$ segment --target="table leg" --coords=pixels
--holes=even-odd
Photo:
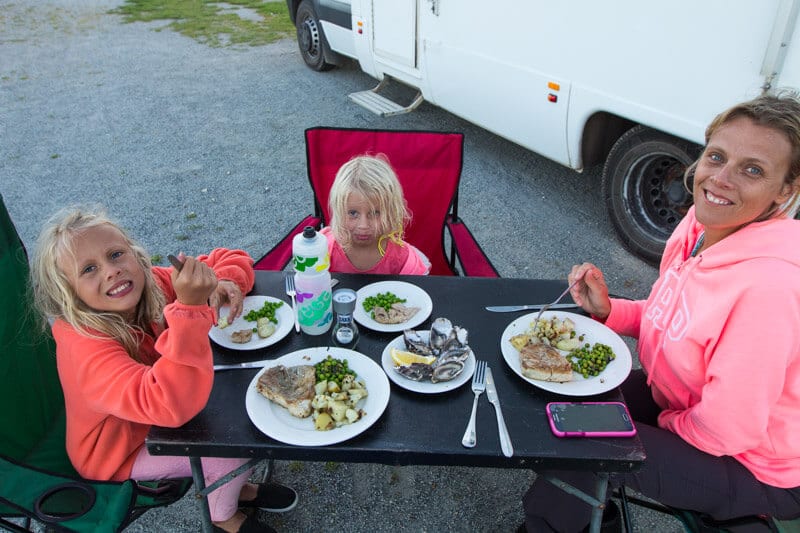
[[[595,485],[595,492],[596,496],[594,497],[554,477],[547,475],[541,475],[544,479],[560,488],[564,491],[581,499],[592,506],[592,513],[589,531],[591,533],[599,533],[601,528],[606,495],[608,487],[609,474],[605,472],[596,473],[597,479]]]
[[[200,457],[189,457],[190,461],[193,480],[195,485],[196,495],[199,501],[201,513],[202,527],[203,533],[213,533],[213,527],[210,516],[210,512],[207,498],[203,493],[205,487],[205,483],[203,469]]]

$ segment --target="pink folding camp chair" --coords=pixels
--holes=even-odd
[[[272,249],[255,263],[255,268],[261,270],[283,270],[290,261],[292,238],[308,224],[318,228],[330,220],[328,201],[330,189],[338,169],[353,157],[366,154],[384,154],[396,172],[403,188],[412,219],[406,230],[405,239],[420,249],[432,262],[431,274],[499,277],[498,273],[458,214],[458,190],[462,168],[463,148],[463,133],[453,133],[387,130],[341,129],[322,127],[316,127],[305,130],[308,175],[314,195],[314,214],[306,216]],[[445,227],[449,235],[449,252],[445,240]]]

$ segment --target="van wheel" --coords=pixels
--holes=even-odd
[[[613,146],[606,161],[602,176],[602,193],[610,219],[623,245],[634,254],[652,264],[658,264],[664,249],[666,241],[692,204],[692,196],[683,185],[683,176],[686,169],[699,155],[702,148],[695,144],[640,125],[625,132]]]
[[[310,0],[303,0],[299,6],[296,15],[296,19],[297,40],[302,57],[307,66],[316,71],[324,71],[332,69],[335,65],[325,62],[325,51],[328,46],[317,15]]]

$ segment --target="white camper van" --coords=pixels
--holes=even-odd
[[[493,2],[470,0],[287,0],[304,62],[315,70],[329,70],[346,58],[356,59],[364,71],[381,82],[375,88],[349,96],[356,102],[381,115],[409,112],[425,100],[499,135],[576,170],[603,163],[602,183],[598,185],[619,238],[630,251],[651,262],[658,261],[667,238],[693,201],[681,182],[685,166],[696,158],[704,141],[704,128],[716,114],[728,106],[767,91],[800,87],[800,48],[796,34],[800,0],[674,0],[667,2],[632,0],[500,0]],[[388,89],[397,84],[413,89],[409,101],[397,102],[385,96]]]

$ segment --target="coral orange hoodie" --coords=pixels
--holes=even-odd
[[[58,319],[53,325],[53,334],[57,344],[57,365],[65,399],[67,422],[66,446],[68,454],[77,471],[88,479],[117,481],[128,479],[135,459],[152,424],[176,428],[191,419],[206,405],[213,382],[213,361],[208,332],[214,321],[213,310],[208,305],[190,306],[177,302],[170,276],[171,268],[153,267],[153,275],[165,294],[167,303],[163,313],[168,327],[155,339],[147,336],[142,342],[139,354],[142,364],[132,359],[117,341],[107,338],[92,338],[81,334],[64,321]],[[253,288],[254,278],[251,259],[244,251],[217,249],[209,255],[196,258],[212,267],[219,278],[235,281],[245,295]]]
[[[658,278],[647,301],[612,300],[612,310],[605,324],[622,335],[637,337],[639,357],[652,389],[653,397],[663,410],[658,418],[659,426],[675,433],[700,450],[716,456],[733,456],[765,484],[785,488],[800,487],[800,306],[800,220],[779,219],[749,224],[696,256],[689,256],[702,230],[692,207],[666,244]]]

